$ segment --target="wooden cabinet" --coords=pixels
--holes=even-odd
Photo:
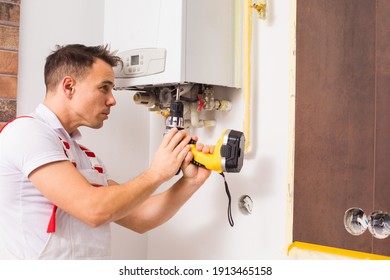
[[[351,207],[361,207],[367,215],[376,210],[390,212],[390,16],[390,1],[386,0],[369,1],[365,0],[297,0],[296,37],[296,84],[294,182],[293,241],[298,241],[382,255],[390,256],[390,237],[381,240],[372,237],[368,230],[363,235],[353,236],[345,230],[343,222],[344,212]]]

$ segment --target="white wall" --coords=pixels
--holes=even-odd
[[[254,16],[253,45],[252,148],[245,161],[240,174],[226,174],[233,200],[233,217],[236,224],[232,229],[227,222],[227,200],[221,176],[214,172],[206,185],[181,209],[180,213],[164,225],[146,235],[142,236],[114,227],[114,258],[151,259],[286,259],[286,213],[288,124],[289,42],[289,1],[270,0],[270,19],[264,23]],[[45,58],[54,45],[68,43],[103,44],[103,28],[104,0],[67,0],[65,6],[62,0],[22,0],[21,13],[19,76],[18,93],[18,114],[28,114],[44,99],[43,68]],[[83,143],[100,155],[116,180],[123,181],[137,174],[147,166],[147,159],[158,145],[164,128],[161,117],[149,114],[145,108],[133,105],[130,92],[117,92],[118,104],[102,130],[83,129]],[[216,113],[217,127],[196,130],[201,142],[214,145],[224,128],[242,130],[243,115],[242,90],[218,88],[217,95],[233,101],[233,110],[227,113]],[[244,194],[250,195],[254,202],[253,215],[243,215],[238,209],[238,198]]]
[[[253,20],[253,40],[252,115],[252,142],[251,151],[245,159],[243,168],[239,174],[226,174],[233,200],[232,207],[235,226],[231,228],[227,219],[227,197],[225,193],[222,177],[214,172],[206,185],[182,208],[180,213],[163,226],[149,233],[148,242],[148,258],[153,259],[285,259],[287,247],[286,212],[287,190],[288,136],[289,66],[289,1],[275,0],[268,1],[270,12],[268,22],[259,21],[254,13]],[[241,90],[218,88],[218,95],[234,102],[232,111],[227,113],[216,112],[218,124],[215,128],[199,129],[195,132],[203,143],[215,144],[221,132],[227,128],[242,130],[243,116],[243,95]],[[252,215],[243,215],[238,208],[238,198],[245,194],[250,195],[254,203]],[[155,133],[154,141],[151,146],[151,151],[157,147],[162,124],[158,118],[152,117],[152,129]]]
[[[81,43],[88,45],[97,45],[103,43],[104,10],[104,0],[23,0],[21,6],[18,90],[18,115],[30,114],[43,99],[45,94],[43,70],[46,57],[57,44]],[[117,106],[113,108],[110,118],[101,130],[82,129],[83,137],[81,142],[99,155],[105,163],[113,178],[121,182],[128,180],[147,167],[148,149],[144,139],[148,139],[148,114],[144,109],[133,105],[132,98],[128,93],[119,92],[115,94],[117,101]],[[132,259],[146,259],[146,237],[131,232],[114,225],[113,230],[113,257],[117,259],[127,258]]]

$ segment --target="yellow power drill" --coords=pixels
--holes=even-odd
[[[243,133],[235,130],[228,129],[223,132],[216,145],[212,146],[215,151],[211,154],[204,153],[196,149],[196,144],[194,141],[190,142],[190,148],[193,155],[192,163],[210,170],[213,170],[221,174],[224,179],[226,193],[228,197],[228,221],[233,228],[234,224],[231,209],[231,197],[227,181],[223,172],[240,172],[243,165],[245,142],[245,138]],[[179,99],[170,104],[170,115],[166,120],[166,129],[168,130],[174,127],[179,129],[184,129],[183,109],[184,105]]]
[[[236,172],[234,173],[240,172],[243,165],[244,156],[245,138],[243,133],[235,130],[227,129],[222,134],[215,146],[211,146],[214,150],[213,154],[207,154],[200,151],[196,150],[195,142],[190,142],[191,151],[193,155],[192,163],[210,170],[213,170],[219,173],[226,172],[231,173]],[[170,115],[166,120],[166,129],[168,130],[174,127],[178,128],[179,130],[184,129],[183,108],[183,103],[176,100],[170,104]]]

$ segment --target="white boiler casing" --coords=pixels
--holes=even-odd
[[[136,0],[111,0],[105,2],[105,42],[110,45],[112,50],[117,50],[123,58],[125,65],[123,69],[116,69],[116,88],[141,88],[147,86],[154,86],[189,83],[196,83],[240,88],[241,84],[240,64],[241,58],[239,39],[241,29],[237,13],[237,0],[150,0],[146,1]]]

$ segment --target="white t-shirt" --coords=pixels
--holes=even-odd
[[[49,236],[46,231],[54,205],[41,194],[28,179],[29,174],[37,168],[51,162],[69,160],[65,154],[63,146],[58,136],[70,144],[73,158],[79,168],[90,168],[91,164],[88,158],[75,142],[82,137],[77,129],[71,136],[67,133],[54,113],[41,103],[30,118],[19,118],[8,124],[0,134],[0,242],[13,254],[19,258],[34,259],[40,254]]]

